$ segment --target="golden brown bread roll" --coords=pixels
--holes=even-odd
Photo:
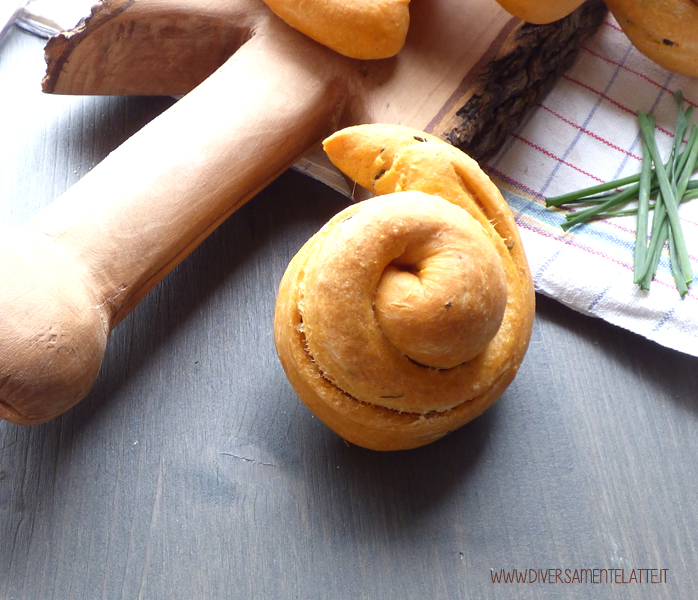
[[[496,0],[502,7],[511,14],[525,21],[536,24],[548,24],[563,18],[571,13],[583,4],[584,0]]]
[[[409,26],[409,0],[305,0],[301,3],[297,0],[264,0],[274,13],[291,26],[318,42],[348,57],[360,59],[379,59],[391,57],[398,53],[404,44]]]
[[[374,450],[411,449],[432,442],[476,417],[497,400],[515,376],[528,346],[534,315],[534,297],[531,277],[513,216],[497,188],[471,159],[450,145],[416,130],[390,125],[369,125],[345,129],[325,140],[325,148],[332,161],[356,182],[382,195],[351,206],[332,218],[293,258],[280,284],[274,323],[276,346],[283,368],[300,398],[321,420],[348,441]]]

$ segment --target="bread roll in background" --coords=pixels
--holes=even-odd
[[[404,45],[410,23],[409,0],[305,0],[301,3],[296,0],[263,0],[273,12],[291,26],[318,42],[345,56],[364,60],[388,58],[397,54]]]
[[[473,160],[448,144],[422,132],[394,125],[368,125],[344,129],[324,141],[329,158],[347,175],[377,195],[347,208],[329,221],[293,258],[280,284],[274,322],[276,348],[286,374],[302,401],[326,424],[350,443],[377,450],[398,450],[422,446],[440,438],[474,418],[496,401],[515,377],[529,343],[534,314],[534,297],[531,277],[513,216],[498,190]]]

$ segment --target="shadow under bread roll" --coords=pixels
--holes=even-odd
[[[528,346],[534,317],[534,295],[531,277],[513,216],[497,188],[472,159],[446,143],[418,131],[394,125],[369,125],[344,129],[324,141],[329,158],[350,177],[379,196],[348,207],[329,221],[293,258],[280,284],[274,322],[276,347],[285,372],[300,398],[324,423],[349,442],[376,450],[408,449],[431,443],[476,417],[498,399],[515,376]]]

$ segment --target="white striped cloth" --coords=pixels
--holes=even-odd
[[[675,287],[666,248],[648,293],[633,284],[633,272],[636,217],[626,216],[591,222],[563,232],[560,226],[567,210],[547,209],[543,199],[640,172],[642,150],[637,110],[654,114],[657,122],[656,139],[663,156],[669,158],[678,109],[672,92],[682,89],[688,106],[698,102],[698,79],[673,74],[659,67],[636,51],[610,15],[597,34],[585,43],[576,62],[506,142],[498,154],[485,167],[502,190],[517,218],[537,290],[584,314],[596,316],[678,351],[698,356],[698,199],[681,205],[680,214],[689,253],[697,280],[682,299]]]

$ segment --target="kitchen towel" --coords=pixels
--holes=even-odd
[[[517,218],[537,291],[585,314],[596,316],[678,351],[698,356],[698,280],[681,299],[672,277],[667,247],[649,291],[642,291],[633,281],[636,216],[626,216],[590,222],[564,232],[560,227],[569,209],[546,209],[544,199],[640,172],[642,145],[637,110],[656,116],[656,138],[663,157],[668,159],[673,142],[678,107],[672,92],[682,90],[688,106],[698,103],[698,79],[672,74],[641,55],[631,44],[610,14],[596,35],[585,43],[574,65],[518,127],[495,157],[484,166],[499,186]],[[681,221],[694,273],[698,272],[698,199],[680,205]]]

